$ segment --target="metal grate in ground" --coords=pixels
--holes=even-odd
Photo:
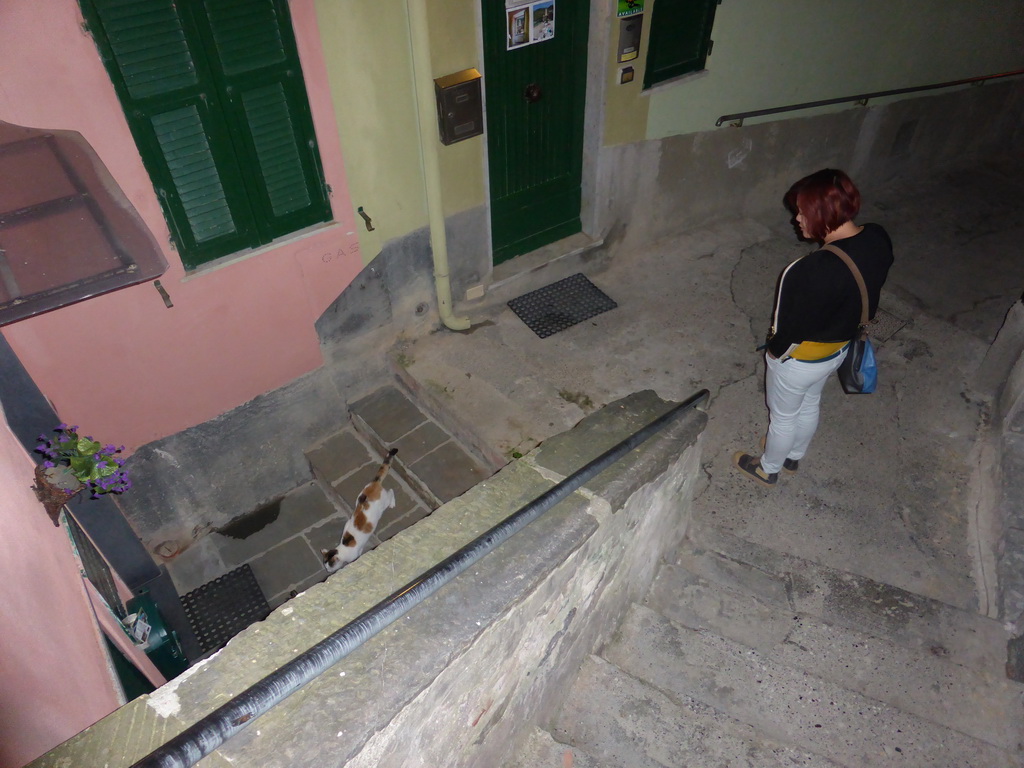
[[[564,279],[511,300],[507,304],[526,325],[541,338],[545,338],[596,315],[617,307],[617,303],[606,295],[580,272]]]
[[[868,326],[868,332],[873,341],[880,343],[886,341],[890,338],[907,324],[907,322],[884,310],[879,308],[874,319]]]
[[[204,654],[222,647],[233,637],[253,623],[265,619],[271,610],[261,590],[249,565],[246,564],[197,588],[181,597],[183,607]]]

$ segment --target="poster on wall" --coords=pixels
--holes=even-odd
[[[644,0],[618,0],[617,17],[625,17],[637,14],[642,13],[644,9]]]
[[[545,0],[541,2],[533,3],[530,7],[532,24],[531,33],[531,42],[538,42],[554,38],[554,0]]]
[[[507,26],[507,49],[513,49],[534,43],[553,39],[555,34],[555,0],[542,0],[525,4],[517,2],[506,4]]]

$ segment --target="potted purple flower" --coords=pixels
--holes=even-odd
[[[35,450],[46,458],[35,470],[36,484],[33,488],[56,526],[60,510],[75,494],[87,489],[91,490],[91,498],[97,498],[103,494],[112,493],[119,494],[131,488],[131,480],[123,467],[125,460],[118,455],[125,449],[111,444],[104,445],[88,437],[78,436],[78,427],[61,424],[55,429],[56,436],[49,440],[44,434],[39,437],[40,443]]]

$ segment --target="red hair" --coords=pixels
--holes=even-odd
[[[785,204],[795,214],[802,214],[807,233],[815,240],[823,242],[827,234],[854,218],[859,213],[861,200],[860,192],[847,174],[840,170],[832,169],[823,169],[801,179],[790,188],[785,197]]]

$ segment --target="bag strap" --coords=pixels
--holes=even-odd
[[[833,253],[843,260],[852,273],[857,283],[860,293],[862,305],[861,320],[861,327],[867,326],[869,319],[869,301],[866,286],[862,274],[848,254],[840,248],[832,244],[826,244],[822,246],[821,250],[827,250]]]

